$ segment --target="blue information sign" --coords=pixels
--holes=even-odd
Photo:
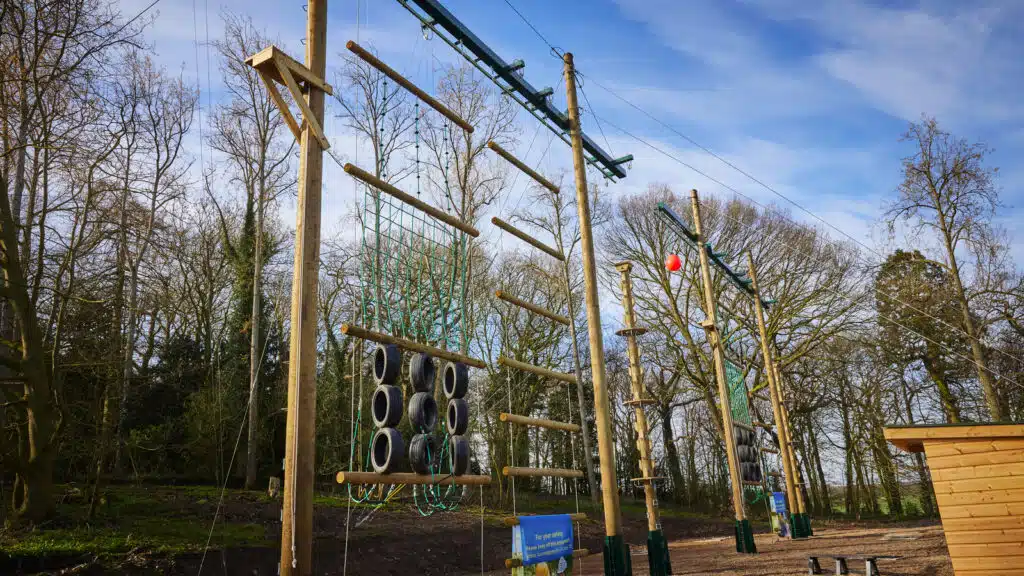
[[[550,561],[573,555],[573,528],[571,518],[567,513],[562,515],[526,516],[519,517],[519,534],[523,565],[531,565]]]
[[[786,514],[786,500],[784,492],[772,492],[772,505],[773,511],[779,514]]]

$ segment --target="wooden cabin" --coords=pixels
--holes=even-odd
[[[956,576],[985,575],[989,576],[1024,575],[1024,424],[960,424],[931,426],[896,426],[885,429],[885,437],[896,446],[908,452],[925,452],[950,556]]]

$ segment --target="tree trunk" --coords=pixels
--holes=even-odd
[[[955,396],[952,392],[947,381],[943,371],[931,357],[931,350],[929,350],[929,355],[923,359],[923,364],[929,376],[936,386],[938,391],[941,404],[948,423],[959,423],[961,420],[960,410]]]
[[[815,470],[817,477],[820,492],[821,500],[819,513],[823,513],[829,516],[832,514],[832,507],[828,484],[824,473],[814,429],[812,422],[808,422],[808,430],[810,446]]]
[[[252,298],[250,352],[250,375],[248,405],[248,426],[245,489],[250,490],[255,488],[258,463],[259,441],[259,423],[258,418],[259,388],[258,381],[262,357],[260,343],[260,330],[262,306],[262,258],[263,236],[264,202],[262,189],[257,202],[257,211],[254,256],[253,289]]]
[[[675,502],[682,503],[686,498],[686,487],[679,455],[674,440],[675,436],[671,420],[673,411],[671,405],[661,409],[660,414],[663,440],[666,456],[665,466],[667,467],[672,484],[672,497]]]

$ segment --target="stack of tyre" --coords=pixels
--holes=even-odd
[[[737,457],[739,462],[741,478],[744,482],[757,483],[761,483],[763,479],[760,463],[758,450],[754,431],[744,428],[738,426],[734,426],[734,436],[736,443]]]
[[[447,420],[448,444],[446,448],[435,433],[438,421],[438,407],[434,397],[436,366],[430,354],[416,353],[410,357],[408,370],[412,392],[406,410],[413,432],[408,451],[408,465],[417,474],[436,474],[442,470],[442,455],[448,456],[451,473],[457,475],[465,474],[469,465],[469,442],[463,435],[468,427],[469,411],[464,397],[468,389],[468,369],[464,364],[450,362],[444,367],[443,390],[448,400]],[[378,345],[373,356],[373,374],[377,385],[371,400],[371,413],[376,430],[371,445],[371,464],[376,473],[387,473],[399,471],[404,467],[402,461],[405,454],[403,438],[397,427],[402,418],[402,390],[396,385],[401,373],[401,351],[395,345]]]

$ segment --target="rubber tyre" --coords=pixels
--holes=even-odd
[[[395,345],[388,345],[378,344],[373,355],[373,373],[375,381],[378,385],[394,385],[398,380],[401,370],[401,350]]]
[[[388,427],[377,431],[371,442],[371,464],[376,473],[382,474],[399,471],[404,457],[404,442],[398,430],[394,428]]]
[[[458,476],[466,474],[469,468],[470,454],[470,445],[468,439],[460,435],[458,436],[450,436],[449,441],[450,459],[452,474]]]
[[[412,387],[415,392],[422,392],[433,393],[436,374],[436,366],[434,360],[429,354],[423,353],[416,353],[410,356],[409,367],[409,371]]]
[[[437,463],[441,448],[436,437],[431,434],[416,434],[412,439],[409,445],[408,457],[411,468],[415,473],[425,475],[438,472],[438,468]]]
[[[447,430],[450,436],[455,436],[463,435],[467,431],[469,423],[469,406],[465,399],[453,399],[448,402],[446,414]]]
[[[402,392],[398,387],[387,385],[379,385],[375,390],[371,398],[371,414],[374,424],[378,428],[396,427],[401,420],[402,414]]]
[[[436,402],[431,394],[426,392],[417,392],[410,398],[408,406],[408,415],[414,431],[418,433],[433,431],[437,425],[438,417],[438,410]]]
[[[467,365],[460,362],[448,362],[445,367],[443,382],[443,390],[446,397],[450,399],[459,399],[464,397],[468,391],[469,379]]]

